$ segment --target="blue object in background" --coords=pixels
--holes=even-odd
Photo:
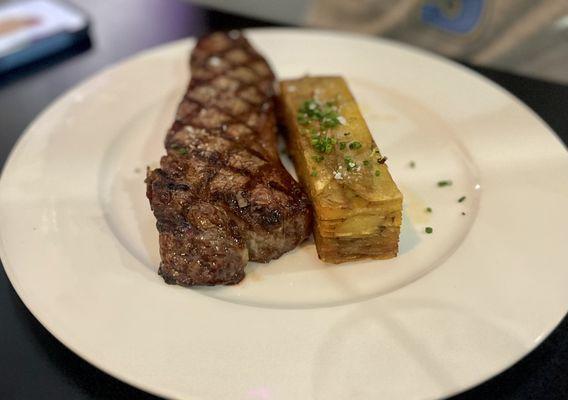
[[[483,12],[484,4],[484,0],[448,0],[444,6],[441,2],[431,2],[423,6],[421,12],[421,18],[423,22],[449,32],[461,34],[466,34],[474,30],[480,21]],[[459,7],[459,11],[452,16],[450,8]]]
[[[2,74],[32,63],[62,51],[75,45],[88,38],[88,32],[86,28],[78,32],[61,32],[52,36],[33,43],[15,52],[0,58],[0,74]]]

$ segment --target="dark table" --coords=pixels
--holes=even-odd
[[[176,0],[100,0],[96,1],[76,0],[76,4],[92,17],[91,40],[50,60],[0,78],[0,167],[4,163],[12,147],[27,125],[56,97],[90,75],[108,65],[146,48],[183,37],[203,34],[212,30],[274,25],[199,8]],[[98,370],[71,352],[46,331],[25,307],[12,288],[2,268],[0,275],[0,399],[157,399],[152,396],[125,384]],[[486,383],[453,398],[454,400],[493,399],[568,399],[568,321],[566,317],[552,334],[534,351],[514,366]],[[469,66],[509,90],[536,111],[556,132],[564,142],[568,143],[568,87],[488,69]]]

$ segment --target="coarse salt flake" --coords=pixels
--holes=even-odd
[[[241,35],[240,31],[236,30],[232,30],[228,32],[228,36],[232,39],[238,39]]]
[[[216,67],[221,65],[221,59],[218,57],[214,56],[210,58],[209,58],[208,62],[210,66]]]

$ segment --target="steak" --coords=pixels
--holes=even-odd
[[[160,161],[160,168],[148,171],[146,181],[148,198],[157,222],[161,260],[159,273],[167,283],[189,286],[198,285],[235,284],[244,278],[247,261],[267,262],[279,257],[305,240],[311,232],[312,214],[307,197],[297,182],[287,173],[278,156],[275,110],[275,77],[266,61],[258,54],[240,32],[232,31],[228,33],[215,33],[198,40],[190,59],[191,79],[187,90],[178,108],[175,121],[165,137],[166,154]]]

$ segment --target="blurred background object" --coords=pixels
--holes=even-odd
[[[415,45],[457,59],[478,65],[487,66],[568,84],[568,0],[340,0],[231,0],[194,0],[195,3],[244,15],[278,22],[378,35]]]
[[[79,10],[69,5],[51,0],[31,0],[27,1],[13,1],[5,3],[0,6],[0,74],[12,71],[69,49],[88,39],[88,18]]]

